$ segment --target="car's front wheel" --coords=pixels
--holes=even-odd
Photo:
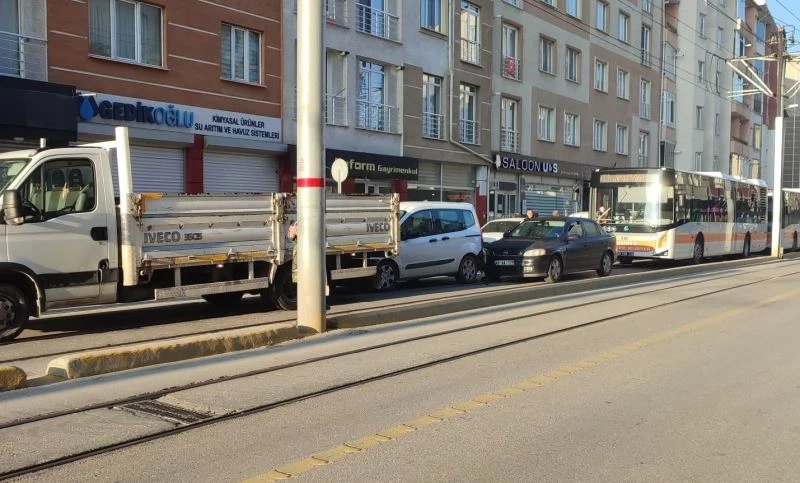
[[[376,267],[376,272],[375,289],[379,291],[389,291],[395,289],[399,276],[399,271],[395,263],[390,260],[381,260]]]
[[[610,275],[612,270],[613,262],[613,258],[610,252],[605,252],[602,257],[599,268],[596,270],[598,275],[602,277]]]
[[[547,275],[544,280],[549,283],[555,283],[559,281],[563,273],[563,264],[561,258],[558,256],[553,256],[550,260],[548,267]]]

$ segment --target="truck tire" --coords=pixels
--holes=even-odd
[[[29,319],[29,313],[28,302],[23,292],[13,285],[2,283],[0,286],[0,341],[10,341],[19,335],[26,326]]]
[[[297,286],[292,280],[292,274],[291,267],[285,266],[278,269],[275,279],[270,289],[270,294],[273,304],[277,307],[283,310],[297,310]]]
[[[239,303],[245,293],[242,292],[232,292],[228,293],[212,294],[203,295],[202,298],[213,306],[225,309],[231,309]]]

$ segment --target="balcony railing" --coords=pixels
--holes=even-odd
[[[516,7],[520,7],[521,1],[522,0],[504,0],[505,2]]]
[[[347,0],[326,0],[326,21],[329,23],[341,26],[348,27],[350,26],[350,20],[347,15]]]
[[[477,65],[480,65],[480,49],[481,47],[479,43],[474,41],[461,38],[461,60]]]
[[[649,160],[647,155],[639,155],[638,158],[638,166],[636,167],[648,167]]]
[[[435,139],[444,139],[444,132],[443,128],[444,120],[444,115],[433,113],[423,113],[423,129],[422,136],[426,138]]]
[[[327,94],[325,98],[325,122],[330,125],[347,126],[347,112],[346,97]]]
[[[500,150],[508,152],[515,153],[519,152],[519,132],[515,130],[510,129],[501,127],[500,138]]]
[[[640,117],[644,119],[650,120],[651,118],[651,105],[650,103],[640,102]]]
[[[356,30],[379,37],[395,41],[400,41],[399,31],[399,17],[388,13],[365,5],[357,4],[356,19]]]
[[[515,80],[520,80],[520,61],[518,58],[509,56],[503,56],[502,72],[502,76],[508,78]]]
[[[461,119],[459,122],[459,142],[466,144],[471,144],[475,145],[479,144],[479,125],[477,121],[467,120]]]
[[[367,102],[360,99],[357,104],[358,110],[358,120],[357,127],[364,129],[389,133],[399,133],[397,117],[398,108],[394,106]]]
[[[43,81],[47,81],[47,43],[43,40],[12,33],[0,31],[0,75],[11,76]]]
[[[641,51],[641,64],[647,66],[651,65],[650,64],[650,54],[649,49],[642,48]]]

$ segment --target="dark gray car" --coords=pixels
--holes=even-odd
[[[486,273],[490,280],[496,280],[503,276],[512,276],[530,278],[543,276],[548,283],[558,282],[564,273],[594,270],[601,276],[610,275],[616,256],[615,239],[592,220],[575,217],[550,217],[524,221],[514,229],[504,234],[503,238],[486,245]]]

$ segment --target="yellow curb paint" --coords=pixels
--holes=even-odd
[[[451,407],[462,411],[467,412],[486,406],[486,404],[478,402],[474,400],[471,400],[456,404]]]
[[[543,384],[532,382],[529,380],[525,380],[514,384],[511,387],[525,391],[537,388]]]
[[[416,430],[402,424],[391,428],[389,428],[376,433],[378,436],[382,436],[391,439],[397,439],[408,433]]]
[[[308,457],[301,460],[290,463],[277,469],[278,472],[287,474],[292,476],[296,476],[306,472],[316,466],[320,466],[327,463],[312,457]]]
[[[751,310],[800,294],[800,288],[770,298],[750,307],[733,309],[677,328],[648,338],[619,347],[587,359],[579,361],[565,368],[557,369],[545,374],[539,374],[514,385],[505,387],[488,394],[478,396],[470,400],[485,405],[506,398],[521,394],[525,391],[514,386],[530,385],[538,388],[578,372],[582,367],[589,368],[617,358],[624,354],[645,348],[660,342],[673,339],[678,335],[694,331],[729,319],[734,315]],[[407,422],[374,435],[366,437],[351,443],[345,443],[345,447],[352,448],[357,452],[371,448],[414,432],[410,430],[399,432],[392,439],[379,435],[402,427],[417,428],[437,422],[441,422],[463,413],[469,409],[457,409],[466,403],[445,408],[422,418]],[[299,467],[307,471],[326,462],[320,458],[310,457],[298,461]],[[269,475],[282,475],[285,469],[295,464],[295,462],[246,481],[278,481],[266,479]],[[308,459],[315,460],[317,464],[309,465]],[[341,457],[347,456],[350,452],[344,452]],[[324,452],[335,451],[339,447]]]
[[[344,458],[347,454],[359,452],[359,450],[343,444],[333,448],[329,449],[319,453],[312,455],[312,457],[328,463],[331,463],[338,460]]]

